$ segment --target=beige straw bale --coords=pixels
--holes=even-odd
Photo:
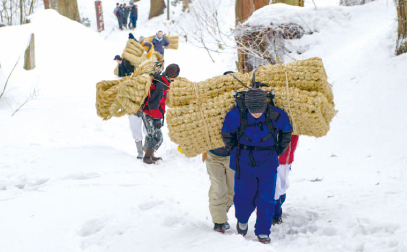
[[[189,82],[186,78],[178,78],[172,84],[168,97],[170,101],[170,108],[167,112],[167,121],[170,139],[181,146],[182,151],[186,156],[191,157],[215,148],[222,147],[221,130],[225,115],[235,104],[232,90],[238,91],[247,89],[230,75],[226,76],[220,76],[198,83]],[[320,59],[313,58],[308,60],[277,66],[270,66],[264,67],[256,72],[256,81],[260,81],[270,86],[262,89],[269,90],[274,89],[276,106],[284,110],[289,116],[295,134],[319,137],[326,135],[329,130],[329,124],[336,113],[334,107],[332,91],[328,83],[326,74]],[[253,72],[248,74],[235,73],[234,75],[247,85],[251,86]],[[292,73],[289,71],[297,71]]]

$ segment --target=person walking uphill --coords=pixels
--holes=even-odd
[[[298,143],[299,135],[292,135],[290,143],[285,154],[279,156],[279,166],[277,170],[277,177],[275,195],[276,205],[275,209],[275,213],[272,221],[272,225],[277,225],[283,223],[282,218],[282,205],[286,199],[286,192],[289,186],[289,181],[288,176],[291,170],[291,165],[294,160],[294,153],[296,149]]]
[[[145,143],[146,152],[143,159],[143,163],[152,164],[162,159],[159,157],[154,157],[154,151],[158,150],[163,140],[163,136],[161,130],[160,130],[163,125],[164,119],[165,109],[165,105],[167,97],[167,92],[169,91],[171,82],[178,76],[180,72],[180,67],[176,64],[170,64],[166,69],[162,75],[157,73],[154,77],[152,84],[150,88],[150,94],[144,102],[142,118],[147,132]]]
[[[230,168],[236,171],[235,180],[235,194],[234,199],[235,211],[235,215],[237,219],[237,231],[239,234],[246,235],[248,231],[248,220],[253,211],[257,208],[257,215],[255,227],[255,234],[261,243],[270,243],[270,230],[275,209],[276,202],[274,199],[277,174],[278,160],[278,156],[283,154],[290,141],[292,132],[292,126],[290,125],[288,115],[283,111],[268,103],[265,91],[257,88],[250,88],[244,95],[244,101],[237,100],[238,107],[233,109],[226,115],[222,129],[222,137],[226,147],[231,151],[230,164]]]
[[[207,171],[210,178],[211,184],[208,194],[209,198],[209,207],[214,225],[214,231],[223,233],[231,227],[227,221],[228,220],[227,213],[233,204],[234,188],[234,176],[235,172],[229,168],[230,158],[230,154],[227,148],[224,147],[212,150],[203,155],[203,160],[206,164]]]
[[[152,43],[154,46],[154,50],[158,52],[164,56],[164,48],[169,46],[169,42],[168,41],[163,34],[163,32],[162,31],[158,31],[156,35],[152,41]]]

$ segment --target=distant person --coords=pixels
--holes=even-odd
[[[116,13],[118,19],[119,27],[120,30],[123,30],[123,20],[124,16],[123,5],[121,4],[118,9],[117,11],[117,15]]]
[[[114,13],[114,14],[117,18],[117,14],[119,7],[120,9],[119,3],[117,3],[113,13]]]
[[[123,20],[123,24],[124,28],[128,28],[128,21],[129,15],[131,11],[131,7],[127,7],[127,6],[125,3],[123,6],[123,11],[124,15]]]
[[[131,4],[130,21],[132,25],[132,29],[134,30],[136,28],[138,16],[138,12],[137,5],[136,5],[133,3],[131,3]]]
[[[150,94],[145,100],[143,106],[143,115],[142,113],[143,120],[147,133],[145,144],[145,149],[146,151],[143,160],[144,163],[149,164],[153,164],[162,159],[162,158],[154,156],[154,152],[161,146],[163,139],[161,128],[163,126],[165,110],[165,106],[167,98],[167,94],[170,88],[171,83],[180,74],[180,67],[176,64],[170,64],[166,69],[162,75],[158,71],[154,76],[150,89]]]
[[[294,160],[294,153],[296,149],[299,137],[298,135],[291,135],[291,140],[289,145],[285,153],[278,158],[279,162],[279,165],[277,169],[277,179],[276,183],[275,196],[276,204],[275,209],[274,216],[272,220],[272,225],[275,225],[283,223],[282,218],[282,205],[286,199],[286,192],[289,186],[288,176],[291,170],[291,165]]]
[[[118,64],[118,76],[121,77],[130,76],[133,74],[134,70],[134,66],[130,64],[131,63],[127,60],[120,57],[120,55],[116,55],[114,59]]]
[[[164,56],[164,48],[169,46],[169,42],[168,41],[163,34],[162,30],[161,32],[160,30],[156,35],[152,41],[152,43],[154,46],[154,50],[158,52]]]

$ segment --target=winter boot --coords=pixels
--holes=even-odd
[[[236,227],[238,234],[242,234],[240,235],[245,236],[247,233],[248,229],[248,225],[247,223],[245,224],[237,222],[237,227]]]
[[[278,225],[283,223],[282,218],[283,217],[276,217],[278,218],[273,218],[272,221],[272,225]]]
[[[160,157],[156,157],[155,158],[154,153],[153,151],[152,160],[155,161],[162,160],[162,158]]]
[[[137,159],[143,159],[144,154],[143,151],[142,141],[138,141],[140,142],[136,142],[136,145],[138,154]]]
[[[264,244],[269,244],[271,241],[268,235],[258,235],[257,237],[259,241],[260,242]]]
[[[230,225],[227,221],[224,225],[225,226],[225,230],[226,230],[230,229]]]
[[[155,149],[152,149],[148,144],[146,147],[146,152],[143,159],[143,162],[147,164],[154,164],[155,162],[152,158],[154,150]]]
[[[226,227],[225,229],[225,224],[221,224],[215,223],[214,227],[214,231],[222,233],[225,233]]]

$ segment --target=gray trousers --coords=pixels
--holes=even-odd
[[[212,218],[213,223],[217,223],[221,224],[226,222],[228,220],[227,215],[227,208],[233,205],[234,187],[234,176],[235,172],[229,168],[230,157],[222,157],[208,152],[207,156],[205,161],[208,173],[210,178],[211,184],[208,195],[209,195],[209,207]]]
[[[144,113],[142,113],[142,117],[147,134],[145,140],[145,144],[150,146],[152,149],[157,150],[161,145],[163,140],[163,136],[161,130],[154,127],[154,120],[151,116],[147,115]]]

